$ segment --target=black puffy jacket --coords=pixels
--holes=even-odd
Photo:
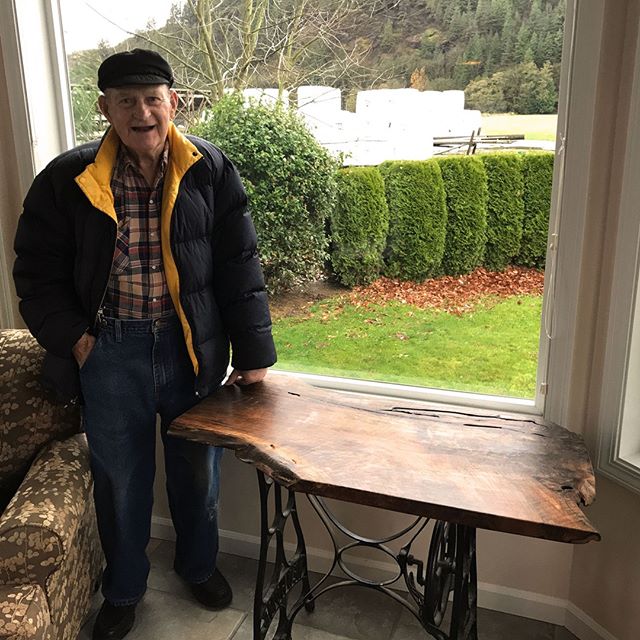
[[[231,343],[233,367],[243,370],[270,367],[276,359],[263,276],[256,249],[256,233],[247,208],[246,195],[235,167],[214,145],[194,137],[185,137],[171,124],[169,131],[170,157],[164,180],[161,219],[162,253],[169,291],[182,324],[185,340],[196,374],[196,391],[201,397],[216,389],[226,374]],[[93,326],[103,299],[111,269],[118,224],[110,184],[119,142],[114,130],[109,130],[102,141],[81,146],[56,157],[36,178],[25,199],[15,241],[14,277],[22,315],[31,332],[47,352],[43,376],[65,399],[78,394],[77,366],[70,350],[83,333]]]

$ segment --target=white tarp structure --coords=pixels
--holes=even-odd
[[[470,136],[479,130],[481,123],[481,113],[477,111],[464,109],[464,91],[420,91],[414,88],[369,90],[357,92],[355,113],[343,110],[341,106],[341,89],[325,86],[302,86],[297,89],[297,108],[316,139],[334,154],[342,154],[344,165],[376,165],[386,160],[422,160],[433,156],[433,137]],[[254,100],[264,103],[272,103],[278,100],[278,89],[245,89],[243,93],[246,101]],[[289,97],[286,92],[281,98],[284,104],[288,104]]]

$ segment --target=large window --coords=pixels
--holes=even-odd
[[[545,319],[541,324],[542,300],[539,290],[504,299],[495,298],[489,286],[487,294],[469,302],[464,296],[458,303],[460,285],[450,281],[442,307],[464,309],[453,314],[415,303],[421,294],[405,296],[401,303],[384,301],[362,306],[358,298],[335,290],[320,304],[307,309],[303,318],[296,312],[278,313],[286,304],[274,298],[275,331],[282,368],[309,374],[317,384],[474,404],[514,407],[539,413],[543,408],[547,386],[547,359],[552,311],[548,304]],[[544,82],[547,89],[552,75],[548,57],[556,58],[561,47],[563,2],[531,3],[530,23],[521,29],[507,28],[510,19],[521,19],[510,2],[494,15],[468,5],[458,17],[458,58],[426,28],[419,49],[431,65],[412,75],[412,84],[426,89],[426,76],[436,76],[434,87],[448,88],[476,77],[480,80],[468,93],[479,99],[488,88],[495,88],[503,76],[490,73],[501,69],[494,46],[502,33],[503,58],[520,50],[517,66],[536,71],[527,81]],[[77,141],[96,138],[103,124],[96,112],[95,70],[102,58],[121,46],[145,46],[149,24],[163,28],[171,10],[172,25],[180,20],[180,3],[138,3],[132,12],[125,2],[113,2],[106,5],[60,1]],[[402,29],[389,18],[386,22],[380,48],[392,49],[403,41]],[[427,2],[422,11],[432,19],[448,25],[446,2]],[[552,252],[548,266],[547,289],[553,296],[552,275],[556,263]],[[496,277],[495,290],[507,290],[510,276]],[[183,35],[175,27],[170,40],[160,40],[170,47]],[[559,209],[556,201],[550,224],[557,228]],[[544,25],[546,46],[533,32]],[[471,29],[477,32],[473,39],[462,35]],[[544,137],[554,137],[553,123]],[[570,64],[564,63],[565,85]],[[482,125],[490,127],[494,119],[487,118]],[[516,127],[527,127],[524,117]],[[501,85],[497,90],[499,95],[507,93]],[[512,32],[521,31],[517,43]],[[484,67],[484,78],[476,74]],[[538,273],[539,284],[545,275]],[[556,168],[556,182],[561,175]],[[563,152],[557,159],[564,162]]]
[[[584,256],[585,212],[588,208],[588,188],[592,156],[601,46],[604,30],[604,3],[568,3],[565,38],[565,52],[571,52],[563,61],[558,129],[565,142],[556,162],[551,226],[558,237],[553,239],[552,269],[548,268],[543,314],[547,333],[551,336],[547,358],[545,348],[541,350],[539,383],[545,393],[544,415],[561,424],[567,424],[570,389],[573,393],[577,387],[585,388],[585,381],[575,372],[575,354],[584,337],[579,335],[580,324],[585,319],[576,316]],[[30,4],[29,15],[20,13],[27,3],[14,3],[2,6],[2,47],[8,78],[12,127],[17,145],[31,158],[31,169],[26,161],[20,165],[21,180],[29,184],[29,172],[41,168],[37,152],[49,145],[48,158],[64,149],[68,123],[37,117],[36,108],[48,113],[61,111],[60,104],[64,104],[64,84],[48,93],[46,86],[36,86],[44,64],[49,70],[58,68],[60,50],[55,46],[57,3],[41,0]],[[482,404],[487,398],[464,394],[447,395],[443,392],[434,392],[429,396],[461,404]],[[28,57],[25,52],[32,42],[35,23],[44,25],[39,34],[45,45],[39,49],[40,58],[32,51]],[[610,349],[611,367],[625,371],[627,348],[618,357]],[[380,392],[380,388],[367,382],[359,383],[348,380],[343,383],[353,389],[363,388],[371,392]],[[620,244],[616,249],[621,264],[638,249],[636,244],[631,249]],[[414,394],[415,390],[399,387],[392,390],[398,395]],[[630,177],[623,187],[630,193],[634,183]],[[542,396],[533,408],[542,411]],[[575,21],[576,29],[573,39],[569,28]],[[635,289],[635,280],[626,295]],[[627,327],[632,313],[626,314]],[[49,74],[65,80],[64,75]],[[630,404],[626,416],[632,416]],[[332,384],[319,379],[318,383]]]

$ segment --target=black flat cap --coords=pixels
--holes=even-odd
[[[161,55],[154,51],[142,49],[134,49],[130,51],[117,53],[105,59],[101,64],[98,70],[98,87],[102,90],[129,85],[145,85],[166,84],[171,88],[174,80],[170,65]]]

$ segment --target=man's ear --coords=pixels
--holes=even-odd
[[[179,100],[178,95],[176,91],[172,89],[170,89],[170,95],[171,113],[171,117],[172,121],[175,116],[177,109]]]
[[[98,98],[98,106],[101,112],[107,119],[111,124],[111,122],[110,117],[108,111],[108,107],[107,100],[105,95],[99,95]]]

